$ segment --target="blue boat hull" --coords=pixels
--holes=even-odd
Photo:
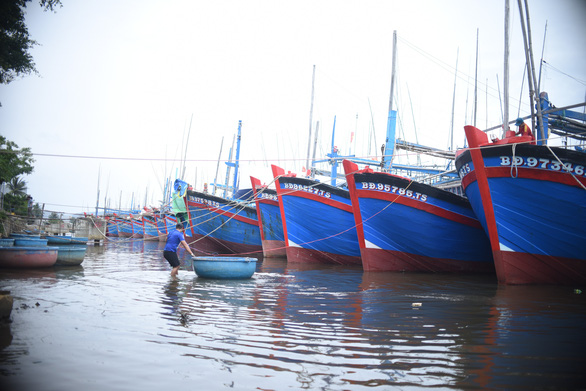
[[[468,150],[457,157],[456,164],[463,186],[475,212],[490,238],[499,282],[507,284],[582,284],[586,282],[586,191],[582,186],[586,186],[586,154],[554,147],[528,145],[514,144],[493,145],[489,148]],[[465,127],[470,147],[486,145],[488,141],[484,133],[474,127]],[[564,165],[559,164],[558,157]]]
[[[194,249],[199,252],[206,254],[212,253],[223,254],[248,254],[255,257],[262,256],[262,245],[256,209],[241,203],[203,193],[188,190],[186,196],[188,211],[190,240]]]
[[[361,265],[360,251],[349,192],[345,190],[304,178],[298,178],[291,176],[283,176],[284,172],[281,168],[273,165],[273,173],[276,179],[277,192],[279,196],[286,244],[287,258],[288,262],[313,263],[324,263],[354,265]]]
[[[264,257],[286,257],[286,248],[281,213],[276,190],[261,186],[258,179],[251,177],[260,231]]]
[[[469,203],[465,198],[452,193],[404,178],[385,173],[368,170],[357,171],[357,165],[348,161],[343,161],[353,202],[354,212],[359,233],[363,266],[366,271],[454,272],[471,272],[494,273],[494,265],[489,240]]]

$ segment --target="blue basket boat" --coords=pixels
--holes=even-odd
[[[76,237],[64,236],[60,236],[54,235],[56,236],[47,236],[48,244],[51,245],[86,245],[90,238],[86,237]]]
[[[57,258],[56,265],[65,266],[75,266],[80,265],[83,261],[86,253],[87,247],[86,245],[59,245],[58,248],[58,254]]]
[[[14,244],[14,239],[12,238],[0,238],[0,247],[6,247],[13,246]]]
[[[46,247],[48,242],[47,239],[35,238],[21,238],[17,237],[14,241],[14,246],[31,247]]]
[[[212,279],[246,279],[251,278],[255,271],[257,259],[249,257],[194,257],[192,260],[192,268],[198,277]]]

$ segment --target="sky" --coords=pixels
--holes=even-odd
[[[307,0],[226,0],[210,1],[188,0],[62,0],[63,7],[52,13],[43,11],[34,0],[27,8],[26,21],[31,37],[39,43],[31,50],[39,75],[30,75],[0,87],[0,134],[22,147],[30,147],[35,159],[33,174],[25,176],[29,194],[47,210],[69,213],[95,213],[96,204],[117,208],[160,205],[166,178],[182,177],[200,191],[206,183],[225,180],[228,155],[241,120],[240,188],[250,187],[250,174],[267,183],[272,183],[271,163],[300,174],[306,163],[310,124],[313,132],[319,124],[317,158],[322,160],[331,148],[335,117],[335,144],[343,154],[377,158],[385,138],[392,68],[393,32],[397,32],[396,84],[393,109],[398,110],[398,138],[442,149],[450,147],[450,129],[454,128],[454,148],[465,146],[463,125],[472,124],[475,105],[477,127],[485,129],[502,124],[504,29],[504,0],[391,1]],[[586,2],[582,0],[538,1],[529,1],[533,52],[541,88],[558,108],[586,101]],[[517,2],[511,0],[510,119],[530,114],[521,26]],[[413,157],[398,151],[398,157],[414,162]],[[538,66],[542,56],[548,66]]]

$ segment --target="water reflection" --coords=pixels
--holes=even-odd
[[[0,272],[0,280],[21,302],[42,304],[38,309],[17,312],[11,331],[12,341],[0,354],[0,367],[5,367],[14,381],[44,389],[43,384],[28,375],[42,369],[54,390],[87,387],[103,390],[134,373],[129,388],[185,387],[203,389],[350,389],[355,390],[428,387],[468,389],[560,388],[585,382],[581,369],[585,367],[583,334],[586,314],[583,295],[576,295],[572,289],[551,287],[499,287],[491,277],[430,274],[370,273],[352,266],[288,264],[285,259],[265,259],[257,263],[257,272],[250,280],[209,280],[198,278],[185,262],[177,280],[170,277],[168,263],[161,257],[164,243],[137,241],[112,241],[94,248],[81,267],[50,269],[51,276]],[[60,361],[56,364],[54,346],[59,346]],[[176,376],[167,376],[170,367]],[[35,357],[35,365],[26,357]],[[100,371],[95,369],[98,356]]]

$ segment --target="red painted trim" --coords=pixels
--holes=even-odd
[[[276,206],[278,207],[279,205],[278,201],[276,201],[268,199],[262,199],[262,198],[257,201],[263,204],[269,205]]]
[[[225,211],[219,208],[211,207],[208,205],[190,201],[187,201],[188,207],[193,206],[197,207],[201,209],[206,209],[214,213],[228,217],[254,226],[258,226],[258,221],[250,218],[241,216],[237,214],[227,211]],[[190,213],[187,214],[190,216]]]
[[[257,221],[259,228],[261,238],[261,242],[265,240],[264,229],[263,231],[262,223],[262,219],[261,210],[259,205],[260,201],[258,198],[258,189],[261,185],[261,181],[258,179],[254,177],[250,176],[254,197],[256,210],[257,210]]]
[[[286,216],[284,212],[284,208],[282,200],[282,192],[279,180],[276,178],[285,174],[285,170],[275,165],[271,165],[272,170],[275,180],[275,184],[278,198],[279,202],[279,206],[281,214],[281,218],[284,234],[285,244],[287,248],[289,246],[288,239],[287,227],[286,222]]]
[[[351,200],[357,233],[357,236],[360,249],[365,248],[364,230],[362,220],[359,203],[359,199],[356,192],[356,187],[354,175],[355,172],[358,171],[358,165],[348,160],[344,160],[343,165],[345,173]]]
[[[398,195],[394,194],[364,190],[356,190],[358,198],[364,198],[377,199],[407,206],[412,208],[421,210],[458,223],[481,229],[482,227],[478,220],[456,213],[447,211],[444,209],[437,206]]]
[[[352,206],[339,201],[328,198],[311,193],[300,190],[287,189],[283,189],[282,194],[288,196],[298,197],[307,199],[322,203],[341,210],[351,213],[353,212]]]
[[[554,182],[570,186],[581,187],[579,183],[575,180],[577,179],[584,185],[586,186],[586,178],[575,176],[575,178],[567,172],[560,172],[537,169],[521,167],[513,168],[509,166],[503,167],[486,167],[485,169],[487,177],[489,178],[512,177],[512,174],[518,178],[523,178]]]
[[[481,152],[478,148],[483,142],[486,143],[488,141],[485,133],[472,126],[465,126],[465,131],[468,142],[471,148],[470,152],[478,184],[490,241],[493,252],[493,258],[495,263],[495,267],[499,281],[505,282],[505,276],[503,263],[495,217],[493,205],[483,159]]]

